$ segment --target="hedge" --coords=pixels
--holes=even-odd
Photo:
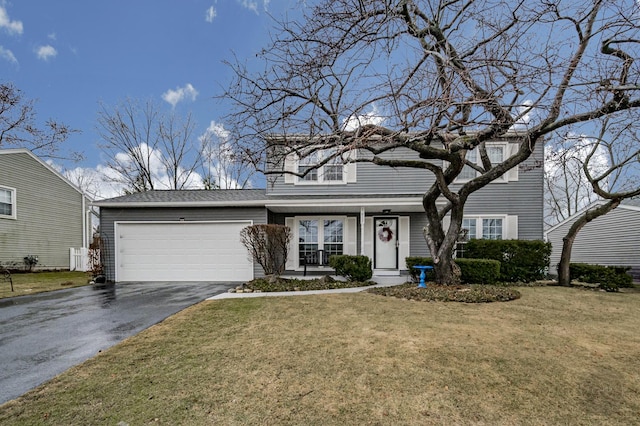
[[[461,280],[463,283],[476,284],[492,284],[496,282],[500,275],[500,262],[488,259],[466,259],[456,259],[455,262],[460,268],[461,272]],[[420,271],[412,267],[419,265],[434,266],[433,259],[429,257],[408,257],[404,260],[414,282],[418,282]],[[427,271],[427,278],[433,278],[434,274],[432,271]]]
[[[607,291],[618,291],[619,288],[628,288],[633,287],[633,277],[626,272],[632,268],[623,266],[606,266],[594,264],[576,263],[570,263],[570,279],[588,283],[598,283],[599,287]]]
[[[473,239],[466,243],[465,252],[465,258],[484,259],[492,259],[500,262],[500,281],[509,282],[530,282],[545,278],[551,252],[551,244],[538,240],[489,240]]]

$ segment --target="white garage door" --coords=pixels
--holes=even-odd
[[[253,263],[248,257],[248,252],[240,241],[240,230],[252,223],[248,222],[157,222],[153,223],[116,223],[116,249],[117,281],[247,281],[253,279]]]

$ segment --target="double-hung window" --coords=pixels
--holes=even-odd
[[[334,150],[318,150],[298,159],[297,171],[301,176],[298,181],[300,183],[344,183],[344,165],[340,156],[335,156],[326,163],[319,165],[326,159],[336,154]]]
[[[12,188],[4,187],[0,187],[0,218],[16,219],[16,190]]]
[[[307,218],[298,220],[297,226],[298,230],[298,254],[300,259],[304,259],[307,263],[325,265],[330,255],[340,255],[344,253],[344,221],[339,219],[319,218]]]
[[[476,218],[463,218],[460,236],[456,248],[456,257],[460,258],[464,257],[465,247],[466,243],[472,239],[483,239],[500,240],[505,238],[505,220],[502,218],[485,218],[480,217]]]
[[[499,240],[503,239],[503,219],[499,218],[492,218],[490,219],[482,219],[482,238],[485,239],[495,240]]]
[[[507,149],[507,145],[504,143],[487,143],[486,146],[487,155],[492,165],[495,165],[501,163],[506,159]],[[466,164],[456,179],[458,181],[468,181],[478,176],[478,171],[470,166]],[[466,157],[467,161],[477,165],[482,165],[479,153],[479,148],[475,148],[467,152]],[[495,181],[506,181],[506,176],[504,175]]]

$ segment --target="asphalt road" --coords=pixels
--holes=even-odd
[[[227,291],[231,284],[209,283],[125,283],[119,284],[89,286],[0,300],[0,404],[15,398],[75,365],[79,364],[119,342],[161,321],[174,313],[210,297]]]

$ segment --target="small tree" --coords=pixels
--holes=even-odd
[[[259,263],[267,275],[280,275],[284,272],[286,263],[288,256],[288,249],[292,236],[291,229],[285,225],[267,224],[260,224],[246,227],[241,232],[241,242],[246,247],[253,259]]]

